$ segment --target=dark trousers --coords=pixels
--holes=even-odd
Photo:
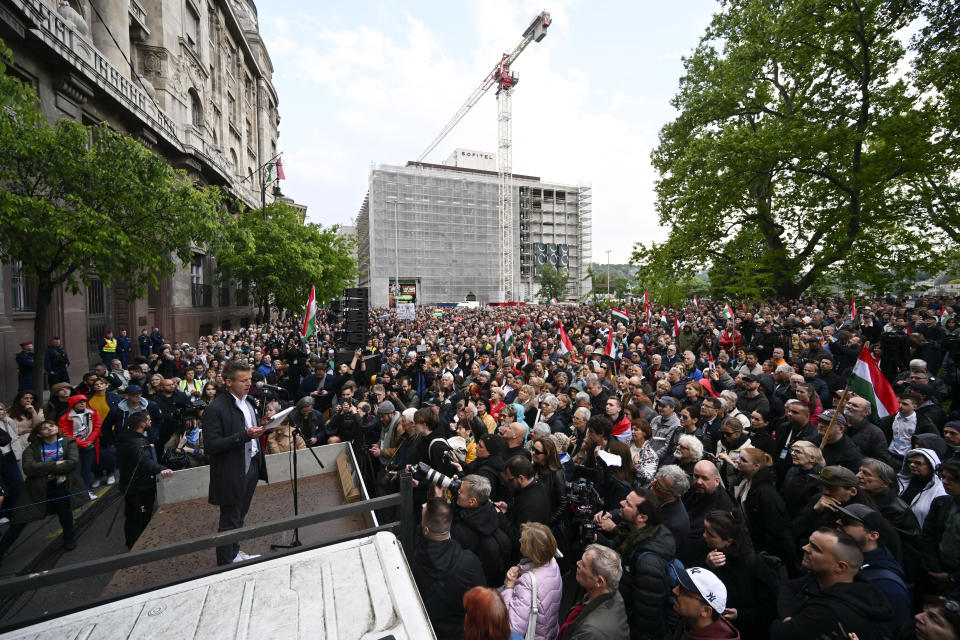
[[[124,525],[125,543],[128,549],[132,549],[135,543],[147,526],[152,517],[156,498],[156,491],[155,487],[148,491],[128,492],[125,498],[124,515],[125,516]]]
[[[243,527],[245,517],[249,509],[254,492],[259,479],[259,455],[251,459],[249,468],[244,479],[243,503],[220,505],[220,513],[218,533]],[[230,564],[236,556],[240,550],[239,542],[216,547],[217,565],[223,565]]]
[[[0,459],[0,472],[5,488],[5,495],[3,505],[3,509],[0,509],[0,516],[9,516],[9,509],[17,505],[18,498],[24,484],[24,480],[21,473],[14,454],[11,452],[2,455]]]
[[[80,474],[83,480],[85,486],[89,491],[92,486],[92,471],[96,458],[96,452],[93,446],[85,448],[79,447],[79,456],[78,463]]]
[[[58,484],[52,481],[48,483],[46,515],[56,514],[63,530],[62,536],[64,541],[70,541],[74,539],[74,525],[71,506],[66,482]],[[27,523],[13,523],[0,540],[0,560],[4,556],[25,528]]]

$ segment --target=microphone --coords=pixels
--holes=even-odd
[[[256,383],[257,389],[264,389],[271,390],[277,392],[285,392],[287,389],[260,381]]]

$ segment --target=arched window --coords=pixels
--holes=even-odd
[[[238,173],[238,157],[236,151],[232,148],[230,149],[231,167],[234,175],[236,176]]]
[[[203,109],[201,100],[198,93],[195,89],[191,88],[188,92],[190,115],[190,121],[192,125],[199,128],[203,125]]]

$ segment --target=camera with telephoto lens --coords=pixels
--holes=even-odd
[[[454,492],[458,491],[462,482],[459,478],[451,478],[432,468],[424,462],[419,462],[414,472],[414,477],[419,481],[425,480],[444,489],[448,489]]]

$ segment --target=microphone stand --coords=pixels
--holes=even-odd
[[[306,448],[311,454],[321,469],[325,469],[325,467],[304,437],[300,429],[291,423],[291,441],[289,454],[292,458],[292,486],[294,506],[294,517],[299,515],[298,472],[298,458],[296,446],[296,439],[299,435],[306,445]],[[292,540],[289,544],[270,544],[271,550],[282,549],[292,549],[303,545],[299,538],[299,527],[295,527]]]

